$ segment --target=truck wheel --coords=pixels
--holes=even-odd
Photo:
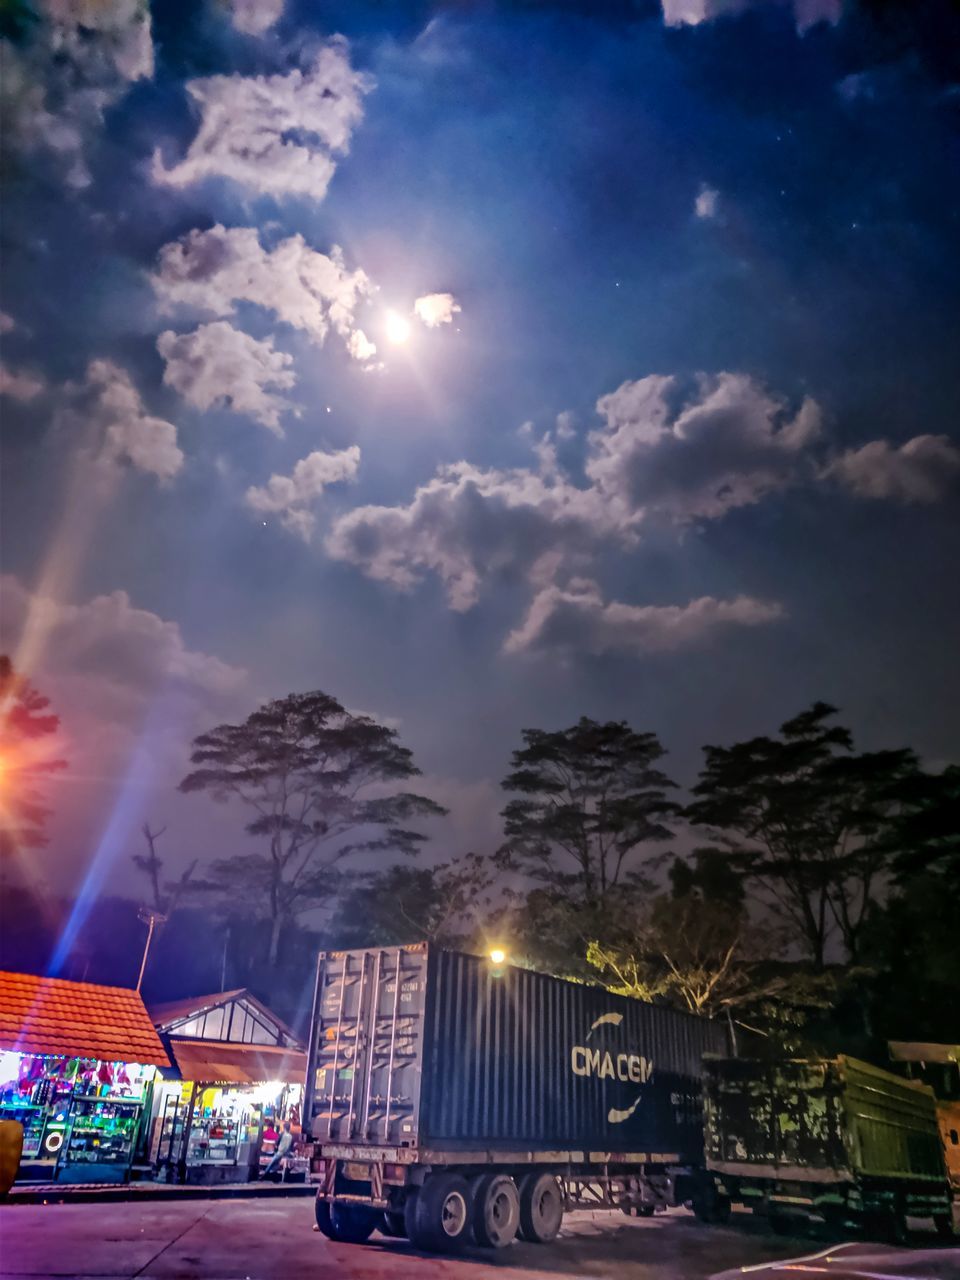
[[[564,1211],[564,1199],[557,1177],[548,1173],[529,1173],[519,1181],[519,1235],[523,1240],[534,1243],[546,1243],[555,1239],[559,1232]]]
[[[718,1192],[713,1183],[698,1188],[692,1199],[692,1209],[699,1220],[705,1223],[713,1225],[722,1225],[730,1221],[732,1205],[729,1197]]]
[[[939,1238],[948,1240],[953,1239],[955,1234],[954,1229],[952,1212],[945,1212],[932,1215],[934,1227]]]
[[[480,1176],[475,1182],[473,1189],[474,1200],[473,1227],[475,1240],[480,1247],[503,1248],[514,1240],[520,1224],[520,1202],[517,1187],[512,1178],[507,1175],[491,1173]]]
[[[409,1200],[405,1218],[410,1241],[419,1248],[434,1252],[456,1252],[469,1241],[471,1222],[471,1197],[469,1185],[463,1177],[454,1173],[437,1173],[429,1176],[414,1197]]]
[[[367,1242],[377,1223],[377,1215],[372,1211],[350,1206],[332,1204],[318,1196],[315,1203],[315,1215],[318,1228],[328,1238],[337,1242],[358,1244]]]
[[[909,1239],[904,1213],[899,1207],[892,1206],[870,1212],[865,1216],[864,1226],[868,1235],[879,1241],[895,1245],[905,1245]]]
[[[379,1228],[382,1234],[395,1238],[406,1238],[405,1216],[403,1212],[387,1210],[382,1214],[382,1221]]]

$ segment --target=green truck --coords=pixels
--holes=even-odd
[[[856,1223],[871,1233],[896,1241],[904,1239],[907,1215],[932,1218],[940,1234],[952,1233],[951,1193],[933,1091],[849,1056],[831,1059],[793,1060],[707,1059],[704,1072],[705,1148],[706,1171],[692,1205],[703,1220],[723,1221],[733,1203],[741,1203],[766,1216],[775,1231],[795,1230],[798,1218],[817,1216],[838,1227]]]

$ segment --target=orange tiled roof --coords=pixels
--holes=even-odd
[[[169,1060],[138,992],[129,989],[0,971],[0,1050],[88,1057],[111,1061],[122,1061],[168,1066]]]

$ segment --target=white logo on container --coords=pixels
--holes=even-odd
[[[585,1044],[572,1046],[570,1063],[573,1073],[582,1077],[596,1076],[602,1079],[608,1078],[641,1085],[648,1083],[653,1073],[653,1063],[641,1054],[629,1052],[614,1052]],[[585,1039],[588,1040],[599,1027],[607,1025],[621,1027],[624,1016],[618,1012],[610,1012],[599,1017],[593,1022]],[[626,1109],[610,1108],[607,1118],[609,1124],[622,1123],[634,1114],[642,1099],[642,1094]]]

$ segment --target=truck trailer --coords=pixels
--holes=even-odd
[[[602,1207],[645,1215],[694,1198],[703,1157],[701,1066],[704,1054],[727,1052],[726,1031],[712,1021],[479,957],[421,945],[322,953],[318,961],[302,1122],[314,1143],[317,1225],[330,1238],[361,1243],[375,1230],[409,1237],[419,1248],[453,1251],[471,1241],[486,1247],[506,1246],[518,1235],[534,1243],[554,1239],[568,1207]]]
[[[838,1227],[855,1224],[885,1238],[902,1242],[906,1232],[905,1216],[930,1217],[942,1235],[952,1234],[951,1190],[938,1123],[937,1105],[932,1089],[848,1056],[833,1059],[764,1061],[736,1059],[706,1061],[704,1074],[706,1166],[713,1184],[696,1202],[702,1216],[715,1221],[729,1213],[730,1202],[739,1202],[766,1216],[774,1230],[790,1230],[799,1217],[817,1216]]]

